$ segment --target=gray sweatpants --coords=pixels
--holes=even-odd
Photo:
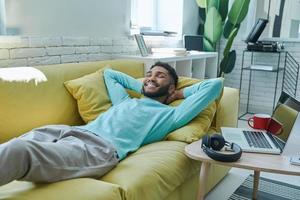
[[[118,159],[115,148],[110,144],[106,142],[100,137],[95,135],[91,132],[65,125],[51,125],[35,129],[19,137],[0,145],[0,186],[15,180],[22,180],[36,182],[54,182],[67,179],[82,177],[92,177],[96,178],[100,177],[113,168],[118,163]]]

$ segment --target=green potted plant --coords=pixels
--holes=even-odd
[[[203,38],[203,47],[205,51],[216,51],[217,42],[219,41],[223,33],[224,38],[227,40],[226,45],[223,52],[223,57],[220,63],[220,68],[218,76],[224,76],[225,73],[230,73],[233,69],[235,64],[236,58],[236,51],[231,49],[234,39],[239,31],[240,25],[246,16],[248,11],[250,0],[234,0],[234,1],[228,13],[228,4],[229,0],[195,0],[200,8],[205,9],[205,17],[200,18],[203,20],[205,19],[204,25],[202,22],[203,29],[200,26],[198,30],[204,29]]]

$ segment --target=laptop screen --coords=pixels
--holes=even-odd
[[[259,18],[257,22],[253,27],[246,39],[245,42],[248,43],[256,43],[266,26],[266,25],[268,22],[268,20],[266,19]]]
[[[272,117],[282,124],[283,130],[281,134],[276,136],[282,141],[281,143],[282,149],[287,141],[291,132],[297,118],[297,116],[300,111],[300,102],[290,96],[286,93],[282,92],[275,109],[274,110]]]

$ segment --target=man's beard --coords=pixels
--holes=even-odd
[[[142,87],[142,94],[147,97],[151,98],[160,97],[168,95],[168,91],[170,86],[169,84],[160,88],[159,89],[158,91],[154,92],[146,92],[144,89],[145,86]]]

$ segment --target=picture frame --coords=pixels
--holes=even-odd
[[[138,45],[138,47],[142,56],[145,57],[149,55],[150,54],[146,44],[142,35],[138,34],[135,34],[134,36],[136,41]]]

